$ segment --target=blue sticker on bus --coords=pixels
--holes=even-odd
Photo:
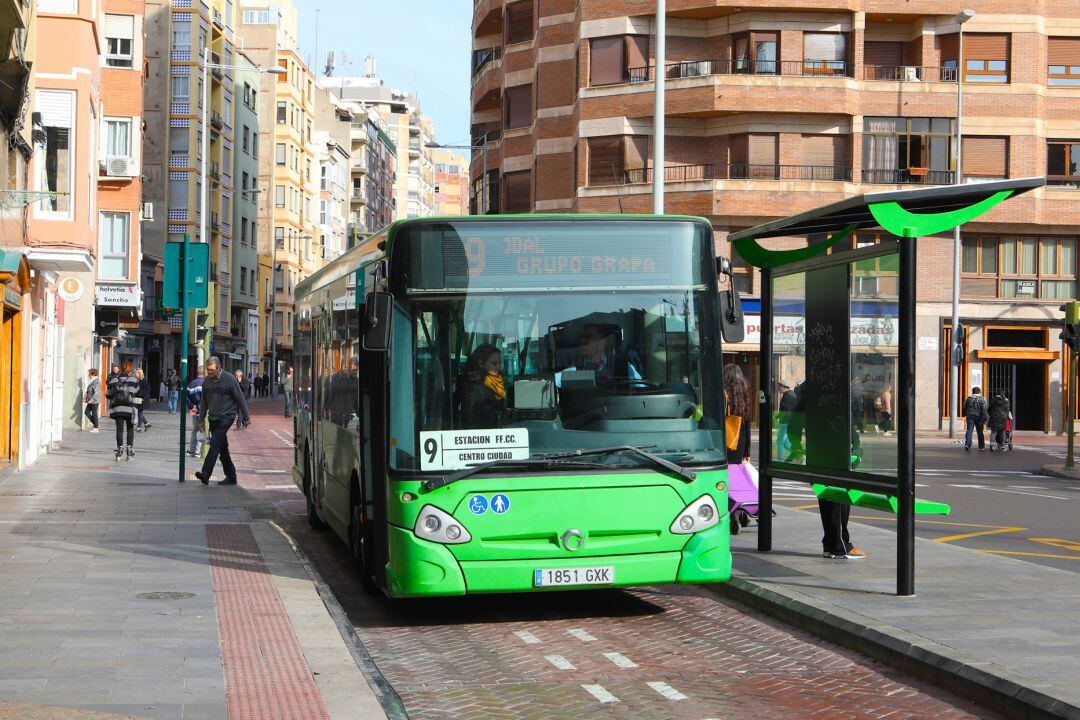
[[[491,510],[497,514],[502,514],[508,511],[510,507],[510,502],[508,497],[503,494],[495,494],[491,500]]]
[[[488,507],[488,501],[486,497],[482,495],[475,495],[468,501],[469,508],[474,514],[481,515],[487,511]]]

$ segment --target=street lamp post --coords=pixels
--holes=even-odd
[[[951,332],[950,346],[948,350],[949,384],[948,411],[948,433],[950,438],[954,438],[956,431],[956,403],[959,397],[958,355],[954,350],[958,336],[961,263],[962,255],[960,225],[954,227],[953,250],[954,265],[953,270]],[[962,166],[962,93],[964,66],[963,49],[963,25],[976,14],[974,10],[966,9],[956,14],[955,19],[959,26],[957,71],[957,87],[956,160],[955,182],[958,186],[963,183]]]
[[[424,144],[426,147],[434,149],[453,149],[482,150],[481,192],[481,203],[480,214],[487,214],[488,196],[487,170],[488,160],[488,135],[486,132],[482,138],[482,143],[478,144],[463,145],[455,145],[443,144],[432,141]]]
[[[666,126],[665,122],[666,60],[666,0],[657,0],[656,23],[656,50],[654,90],[653,187],[653,214],[664,214],[664,167]]]

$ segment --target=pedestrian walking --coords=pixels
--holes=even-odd
[[[988,424],[991,434],[991,451],[999,450],[1004,453],[1007,449],[1005,438],[1005,431],[1011,417],[1011,408],[1010,403],[1001,390],[996,389],[988,405]]]
[[[85,405],[84,414],[87,419],[92,425],[90,433],[99,433],[99,409],[101,398],[101,386],[97,368],[92,368],[88,370],[88,381],[84,397],[84,401]]]
[[[109,381],[121,375],[121,369],[119,365],[113,364],[110,369],[109,373],[106,377],[104,382],[104,386],[107,391]],[[106,399],[108,399],[106,393]]]
[[[168,371],[167,376],[164,382],[166,389],[168,414],[176,414],[178,410],[178,400],[180,380],[178,375],[175,370],[170,368]]]
[[[192,417],[192,421],[187,450],[189,456],[198,457],[201,453],[204,436],[203,429],[198,421],[198,417],[202,398],[202,387],[204,380],[204,366],[197,366],[196,375],[189,383],[185,394],[186,408]]]
[[[271,390],[269,376],[264,372],[262,376],[262,381],[263,393],[264,397],[269,397]]]
[[[234,374],[245,400],[250,399],[252,387],[250,380],[244,377],[242,370],[236,370]],[[236,422],[236,430],[242,430],[245,428],[241,416],[237,415]]]
[[[236,469],[229,452],[227,434],[238,417],[245,428],[250,425],[250,418],[246,401],[237,379],[232,375],[222,372],[221,360],[213,355],[206,363],[206,375],[202,387],[202,400],[199,413],[200,424],[206,421],[209,438],[209,449],[201,470],[194,474],[204,485],[209,483],[215,465],[220,458],[225,477],[219,485],[233,485],[237,484]]]
[[[135,377],[138,382],[138,389],[137,394],[140,401],[137,406],[137,424],[135,430],[138,432],[143,432],[151,427],[145,417],[145,407],[148,403],[150,399],[150,385],[143,370],[140,368],[135,371]]]
[[[879,417],[878,422],[878,429],[886,436],[892,436],[892,420],[893,416],[892,405],[892,390],[890,385],[886,385],[878,397],[875,401],[875,409],[878,413]]]
[[[986,398],[981,395],[981,388],[976,386],[972,388],[972,392],[964,402],[962,409],[963,414],[966,420],[965,451],[970,452],[972,444],[973,432],[977,432],[979,450],[985,449],[984,431],[983,427],[988,418],[988,404]]]
[[[797,398],[790,386],[784,381],[778,381],[778,388],[780,399],[778,408],[777,421],[778,432],[777,437],[777,460],[785,462],[791,454],[792,444],[788,433],[788,429],[792,414],[796,410]]]
[[[263,386],[262,385],[262,376],[255,372],[252,382],[254,391],[254,396],[261,399]]]
[[[294,379],[293,368],[289,367],[287,371],[283,386],[285,398],[285,417],[290,418],[294,411],[294,399],[293,395],[294,387]]]
[[[115,457],[117,461],[122,459],[129,460],[133,457],[134,423],[138,414],[138,408],[142,401],[139,396],[140,382],[131,369],[131,362],[124,363],[123,370],[108,381],[106,392],[110,407],[110,416],[116,423],[116,446]]]

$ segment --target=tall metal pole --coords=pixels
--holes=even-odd
[[[180,411],[179,473],[178,482],[184,482],[186,474],[186,432],[188,367],[188,293],[186,273],[189,244],[189,234],[185,232],[180,256],[179,283],[181,323],[180,348],[180,388],[184,398]]]
[[[271,337],[271,360],[270,377],[271,397],[276,397],[278,372],[277,371],[277,349],[276,302],[277,290],[276,286],[277,274],[276,254],[277,242],[276,236],[273,241],[272,252],[271,315],[270,325]]]
[[[209,190],[207,178],[207,169],[209,140],[208,135],[209,89],[208,75],[209,57],[209,46],[204,46],[203,51],[203,59],[201,77],[202,81],[201,96],[202,103],[201,114],[201,135],[200,186],[199,209],[200,213],[199,226],[199,242],[209,243],[207,232],[209,196]],[[204,365],[204,348],[200,344],[197,348],[197,365]]]
[[[666,0],[657,0],[656,21],[656,41],[654,91],[653,184],[653,214],[664,214],[664,175],[665,137],[666,129],[665,125],[666,31]]]
[[[487,178],[488,156],[488,132],[483,135],[482,152],[482,172],[481,176],[482,182],[482,202],[483,202],[481,214],[485,215],[488,214],[488,182]]]
[[[960,225],[954,227],[953,250],[953,273],[952,294],[951,341],[948,350],[949,383],[948,432],[949,438],[954,438],[956,431],[956,405],[959,399],[959,368],[952,350],[956,342],[959,320],[960,279],[962,254]],[[963,56],[963,26],[962,21],[959,26],[959,40],[957,68],[957,87],[956,160],[955,180],[957,185],[963,184],[962,169],[962,112]]]
[[[900,316],[898,369],[895,398],[899,411],[897,417],[898,453],[897,504],[897,596],[914,596],[915,528],[915,393],[916,267],[917,238],[904,236],[900,241],[899,256],[900,263],[899,296]]]
[[[772,541],[772,478],[770,474],[772,461],[772,421],[775,404],[772,399],[777,382],[773,365],[773,338],[774,318],[771,270],[765,267],[761,272],[762,291],[761,295],[760,373],[759,452],[759,466],[760,470],[759,485],[758,545],[758,551],[771,551]]]

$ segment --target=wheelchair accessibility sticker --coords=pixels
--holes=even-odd
[[[488,509],[488,501],[486,497],[482,495],[475,495],[468,502],[469,509],[476,515],[483,515]]]
[[[497,514],[502,514],[508,511],[510,507],[510,502],[508,497],[503,494],[497,494],[491,497],[491,510]]]

